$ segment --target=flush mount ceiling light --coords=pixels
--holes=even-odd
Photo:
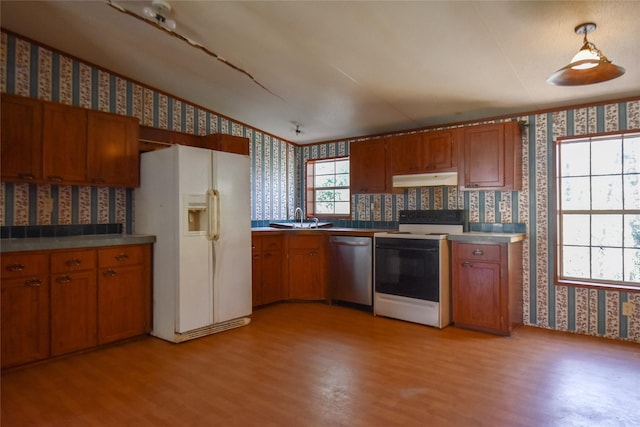
[[[583,44],[579,52],[574,56],[569,64],[552,74],[546,81],[550,84],[561,86],[572,86],[593,84],[611,80],[625,74],[625,69],[612,63],[595,45],[587,40],[587,33],[593,32],[596,28],[596,23],[583,23],[574,28],[576,34],[584,34],[584,39]]]

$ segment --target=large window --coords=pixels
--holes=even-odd
[[[560,284],[583,284],[640,287],[640,132],[611,135],[562,139],[557,142],[556,149],[558,221],[557,238],[557,279]]]
[[[319,160],[309,160],[306,165],[306,197],[307,215],[312,215],[318,217],[350,217],[350,200],[349,157],[338,158]]]

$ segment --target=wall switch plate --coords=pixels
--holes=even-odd
[[[630,316],[633,315],[634,308],[634,304],[630,302],[623,302],[622,305],[622,315],[626,316]]]

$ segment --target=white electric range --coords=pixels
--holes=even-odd
[[[451,233],[462,233],[466,224],[464,210],[404,210],[400,212],[398,231],[374,233],[374,314],[442,328],[451,323],[450,276],[450,248],[447,236]]]

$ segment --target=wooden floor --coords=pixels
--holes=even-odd
[[[640,345],[526,327],[518,329],[510,339],[449,327],[442,330],[379,317],[353,309],[321,304],[281,304],[257,310],[248,326],[181,344],[171,344],[151,337],[83,354],[74,355],[3,374],[1,388],[1,426],[417,426],[640,426]]]

